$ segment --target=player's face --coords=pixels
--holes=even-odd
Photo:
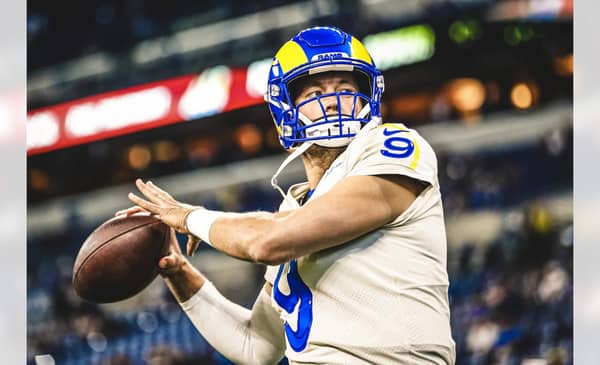
[[[336,72],[332,73],[326,73],[310,77],[302,84],[295,100],[295,106],[304,101],[320,95],[343,91],[352,92],[358,92],[358,85],[353,75],[348,72]],[[341,114],[355,117],[362,108],[364,102],[359,98],[355,98],[351,95],[341,95],[339,99],[334,95],[317,99],[300,107],[299,112],[313,121],[318,120],[323,118],[323,112],[320,102],[327,115],[337,115],[338,111],[338,103],[341,105]],[[352,105],[356,99],[356,106]],[[351,114],[354,108],[354,115]]]

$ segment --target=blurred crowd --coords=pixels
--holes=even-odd
[[[535,144],[524,146],[515,146],[493,151],[479,151],[463,154],[438,154],[439,170],[438,174],[442,191],[444,206],[447,213],[451,214],[467,210],[471,211],[486,208],[504,208],[543,194],[551,193],[572,186],[573,174],[573,159],[572,130],[556,130]]]
[[[573,364],[573,269],[572,265],[573,241],[572,223],[551,228],[531,218],[520,229],[503,232],[497,240],[486,249],[480,263],[475,263],[473,245],[465,245],[460,252],[460,263],[456,269],[451,271],[450,292],[453,336],[457,344],[457,364],[474,365],[492,364],[497,365],[528,365],[527,361],[543,361],[534,364],[560,365]],[[532,210],[529,215],[541,214]]]
[[[43,1],[29,1],[27,23],[28,47],[34,56],[28,59],[30,69],[35,69],[103,50],[114,52],[129,50],[136,42],[169,34],[184,26],[184,20],[193,21],[193,17],[201,18],[203,23],[210,23],[251,13],[285,4],[290,4],[290,0],[270,0],[254,1],[228,0],[193,2],[178,0],[167,2],[155,0],[150,1],[132,0],[123,1],[111,0],[97,0],[89,2],[82,2],[65,0],[63,6],[57,7]],[[72,13],[78,13],[77,17],[72,17]],[[70,42],[61,42],[65,39]]]
[[[545,359],[543,364],[562,365],[572,364],[572,221],[555,221],[552,217],[558,214],[540,203],[546,196],[568,192],[572,189],[572,146],[566,143],[561,149],[551,148],[546,141],[527,147],[440,157],[440,176],[447,216],[456,216],[464,212],[491,210],[504,217],[508,222],[492,243],[482,248],[470,242],[464,242],[449,248],[450,297],[453,335],[457,344],[457,364],[476,365],[488,364],[527,365],[526,359]],[[69,365],[110,364],[155,364],[228,363],[203,340],[163,285],[155,301],[138,303],[131,311],[107,312],[100,306],[80,300],[71,287],[72,265],[79,246],[93,227],[82,227],[74,214],[70,231],[43,237],[31,237],[28,246],[28,362],[34,364],[33,355],[51,354],[57,363]],[[195,202],[211,208],[234,211],[275,210],[280,198],[277,193],[263,184],[249,184],[220,190]],[[257,266],[255,274],[255,291],[259,291],[261,268]],[[241,304],[251,306],[251,295]],[[204,248],[199,255],[209,253]]]
[[[303,13],[315,15],[309,21],[354,28],[356,33],[363,35],[367,29],[377,29],[377,25],[363,13],[363,21],[356,23],[356,11],[361,2],[357,0],[348,1],[330,0],[321,1],[277,0],[246,1],[240,0],[215,0],[196,2],[183,1],[99,0],[88,2],[64,0],[62,6],[55,6],[43,1],[28,1],[27,28],[28,72],[33,84],[42,85],[47,81],[48,70],[55,70],[50,74],[57,84],[30,91],[29,108],[36,108],[90,95],[166,78],[197,72],[204,68],[224,63],[238,66],[271,56],[273,45],[282,43],[294,33],[297,23],[286,23],[286,19],[273,19],[273,16],[263,15],[273,24],[257,34],[243,35],[240,39],[226,40],[209,48],[187,52],[173,52],[174,44],[161,44],[161,60],[153,62],[136,62],[135,49],[145,42],[155,41],[159,43],[180,32],[207,25],[213,25],[263,11],[267,11],[283,6],[304,3]],[[63,78],[59,74],[68,74],[74,66],[86,69],[89,63],[103,66],[117,64],[108,72],[100,72],[85,76],[85,71]],[[229,37],[225,29],[220,29],[218,36]]]

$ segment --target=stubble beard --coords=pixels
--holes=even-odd
[[[303,154],[306,159],[312,166],[320,168],[324,171],[328,169],[336,158],[343,152],[344,152],[347,146],[339,147],[324,147],[314,144]]]

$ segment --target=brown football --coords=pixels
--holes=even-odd
[[[103,303],[115,302],[126,299],[138,293],[151,283],[158,274],[158,261],[169,252],[169,228],[156,218],[148,215],[133,215],[128,217],[115,217],[105,222],[89,235],[81,247],[74,264],[73,273],[73,286],[77,294],[82,298],[92,302]]]

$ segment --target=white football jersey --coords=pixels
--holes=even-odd
[[[284,321],[287,343],[286,355],[291,364],[455,364],[455,345],[451,336],[446,263],[447,246],[440,190],[437,175],[437,160],[433,149],[417,132],[400,124],[384,124],[379,126],[366,126],[331,165],[309,199],[313,199],[326,192],[345,177],[355,175],[401,174],[425,182],[429,185],[416,199],[410,207],[393,221],[370,233],[345,244],[308,255],[278,266],[268,266],[264,279],[273,284],[272,301]],[[286,198],[280,207],[281,211],[299,208],[299,202],[309,190],[307,182],[291,186]]]

